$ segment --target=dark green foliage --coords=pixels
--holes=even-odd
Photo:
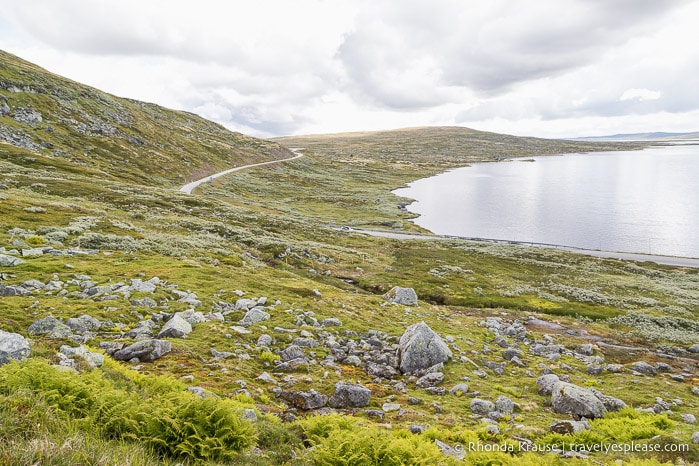
[[[162,378],[147,377],[136,374],[131,378],[124,372],[113,380],[114,369],[107,373],[96,371],[80,374],[61,371],[40,360],[29,360],[23,363],[8,364],[0,368],[0,394],[11,397],[24,392],[40,397],[49,408],[68,421],[74,422],[85,431],[96,430],[106,439],[133,440],[145,445],[162,456],[221,461],[229,460],[255,442],[255,432],[253,426],[239,416],[239,405],[229,400],[199,398],[185,391],[179,383]]]

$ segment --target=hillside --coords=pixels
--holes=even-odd
[[[402,240],[372,237],[337,227],[350,224],[403,232],[415,228],[392,190],[414,179],[479,160],[593,150],[627,149],[640,146],[519,138],[458,128],[420,128],[376,133],[285,138],[278,141],[289,147],[304,147],[302,159],[244,170],[202,185],[191,196],[177,191],[173,174],[150,175],[129,164],[120,172],[121,145],[104,146],[101,170],[45,151],[0,144],[0,367],[0,465],[110,465],[432,465],[568,465],[613,464],[641,466],[699,461],[695,418],[699,402],[699,269],[593,258],[563,251],[461,240]],[[161,133],[158,119],[138,121],[152,130],[148,144],[168,144],[186,137],[169,127]],[[74,147],[87,146],[104,137],[79,133],[67,126],[61,134]],[[203,146],[193,144],[191,166],[211,164],[193,158]],[[101,103],[85,96],[80,105],[96,109]],[[5,92],[14,113],[18,92]],[[0,117],[2,125],[20,125],[9,115]],[[49,95],[26,93],[41,102],[53,101]],[[33,66],[22,62],[11,66],[29,73]],[[261,141],[261,147],[279,148],[278,142]],[[79,84],[66,82],[68,89],[83,89]],[[116,134],[105,140],[127,142]],[[184,114],[161,110],[176,119]],[[40,139],[43,129],[29,134]]]
[[[35,153],[36,160],[30,162],[54,167],[60,171],[72,167],[83,167],[98,177],[144,184],[175,186],[233,166],[289,157],[288,151],[277,144],[233,132],[191,113],[171,110],[152,104],[116,97],[56,75],[0,50],[0,141]],[[15,163],[27,165],[26,157],[18,157],[4,145],[0,145],[0,156],[13,159]]]

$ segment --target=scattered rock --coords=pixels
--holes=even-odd
[[[30,355],[30,348],[29,341],[19,334],[7,332],[0,330],[0,365],[6,364],[12,360],[22,360],[26,358]]]
[[[300,358],[305,358],[305,354],[298,345],[290,345],[285,349],[280,352],[280,356],[282,361],[289,361]]]
[[[267,348],[271,347],[273,343],[273,339],[270,335],[266,334],[261,334],[256,343],[257,348]]]
[[[431,372],[418,379],[416,382],[416,386],[419,388],[425,389],[430,387],[434,387],[440,384],[444,379],[444,374],[441,372]]]
[[[554,385],[560,380],[558,376],[554,374],[546,374],[536,379],[537,387],[537,393],[541,395],[551,395]]]
[[[470,407],[471,411],[477,414],[484,416],[491,412],[495,410],[495,406],[492,402],[478,398],[474,398],[470,403]]]
[[[260,307],[255,307],[248,311],[243,318],[239,323],[241,326],[248,327],[252,324],[268,320],[270,318],[270,314],[266,312]]]
[[[556,421],[549,426],[549,431],[561,434],[571,434],[590,429],[588,422],[584,420],[580,421],[568,420],[559,420],[561,421]]]
[[[173,338],[182,338],[188,335],[192,331],[192,327],[190,323],[179,315],[180,314],[176,314],[166,323],[158,334],[158,338],[172,337]]]
[[[687,347],[687,351],[691,352],[692,353],[699,353],[699,343],[693,345],[688,348]]]
[[[443,340],[424,322],[420,322],[409,326],[399,340],[397,355],[400,361],[399,365],[400,369],[403,373],[409,373],[428,368],[436,364],[446,362],[452,355],[451,351]]]
[[[31,335],[45,335],[51,338],[66,338],[72,336],[72,331],[67,325],[52,316],[48,316],[31,324],[28,329],[28,333]]]
[[[426,429],[426,427],[425,426],[417,425],[411,425],[409,431],[414,434],[419,434],[423,433]]]
[[[466,452],[462,449],[458,449],[454,448],[443,442],[435,438],[435,444],[440,450],[444,456],[457,458],[462,461]]]
[[[651,365],[644,361],[640,361],[633,363],[630,367],[631,370],[644,375],[652,376],[656,376],[656,369]]]
[[[341,326],[343,325],[339,318],[328,318],[321,321],[320,324],[322,327],[335,326]]]
[[[92,316],[87,315],[83,315],[76,318],[70,318],[66,321],[66,325],[75,333],[84,334],[88,332],[94,331],[99,329],[101,325],[100,321]]]
[[[0,254],[0,266],[3,267],[12,267],[20,265],[24,263],[25,261],[19,258],[3,254]]]
[[[413,288],[405,288],[396,286],[386,293],[383,297],[387,300],[393,303],[398,304],[410,306],[416,306],[418,303],[418,298],[416,293]]]
[[[698,432],[694,432],[692,435],[691,440],[694,444],[699,444],[699,430]]]
[[[691,414],[682,414],[680,415],[683,421],[688,424],[696,424],[697,422],[695,415]]]
[[[328,403],[331,407],[336,408],[365,407],[369,404],[371,393],[370,389],[359,384],[355,384],[341,381],[335,385],[335,392],[329,400]]]
[[[104,360],[104,355],[89,351],[89,349],[84,346],[74,347],[64,345],[59,348],[59,358],[62,354],[65,358],[58,364],[76,369],[77,369],[75,358],[76,356],[85,360],[91,367],[95,368],[102,367]]]
[[[495,409],[499,412],[505,414],[510,414],[514,413],[516,404],[508,398],[504,396],[499,396],[495,403]]]
[[[577,346],[576,351],[579,355],[580,354],[588,356],[592,356],[594,353],[594,348],[592,344],[582,344]]]
[[[590,390],[565,382],[559,381],[554,384],[552,391],[552,407],[555,412],[561,414],[570,414],[576,419],[583,417],[588,419],[599,418],[608,412],[602,401]]]
[[[170,342],[163,340],[142,340],[115,352],[113,356],[115,360],[129,361],[133,359],[137,359],[142,362],[151,362],[162,357],[170,352],[172,349]]]
[[[265,372],[264,372],[258,376],[257,379],[267,383],[271,383],[276,384],[277,382],[269,373]]]
[[[282,392],[280,395],[291,407],[303,410],[310,410],[324,407],[328,401],[328,397],[312,389],[308,392],[298,391]]]
[[[467,393],[469,388],[468,384],[464,383],[459,383],[449,390],[449,393],[456,396],[461,396]]]

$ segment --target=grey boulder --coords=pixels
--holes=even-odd
[[[0,266],[5,267],[11,267],[20,265],[25,262],[25,261],[19,258],[3,254],[0,254]]]
[[[170,352],[172,349],[170,342],[163,340],[142,340],[126,347],[114,353],[113,356],[115,360],[129,361],[135,358],[144,362],[151,362],[162,357]]]
[[[7,332],[0,330],[0,365],[6,364],[12,360],[22,360],[26,358],[30,355],[30,350],[29,341],[19,334]]]
[[[431,367],[437,364],[446,362],[452,356],[452,352],[440,336],[435,333],[427,324],[421,322],[409,326],[399,340],[397,354],[399,361],[400,370],[404,373],[410,373]]]
[[[72,336],[72,329],[59,320],[51,316],[49,316],[32,323],[27,330],[30,335],[46,335],[50,338],[64,338]]]
[[[555,383],[552,389],[552,397],[551,401],[553,409],[556,413],[572,415],[576,420],[584,417],[588,419],[600,418],[604,416],[608,411],[602,401],[590,390],[568,383],[559,381]]]
[[[418,304],[418,300],[416,292],[413,288],[406,288],[395,286],[383,296],[385,299],[393,303],[403,305],[414,306]]]
[[[169,337],[178,338],[182,338],[191,333],[192,327],[190,323],[186,320],[177,314],[176,314],[166,323],[158,334],[158,338]]]
[[[337,408],[366,407],[369,403],[371,393],[370,389],[359,384],[355,384],[341,381],[335,385],[335,392],[329,400],[328,403],[332,408]]]
[[[312,389],[308,392],[298,391],[282,392],[280,396],[292,407],[303,410],[310,410],[324,407],[328,401],[328,397]]]
[[[239,323],[241,326],[247,327],[255,323],[256,323],[268,320],[270,318],[270,314],[266,312],[260,307],[255,307],[247,312],[243,318]]]

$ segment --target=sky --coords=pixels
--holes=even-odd
[[[0,0],[0,47],[53,72],[122,97],[134,98],[200,114],[233,130],[260,137],[389,129],[419,126],[453,125],[511,134],[547,137],[573,137],[656,131],[686,132],[699,130],[699,0],[246,0],[61,0]]]

